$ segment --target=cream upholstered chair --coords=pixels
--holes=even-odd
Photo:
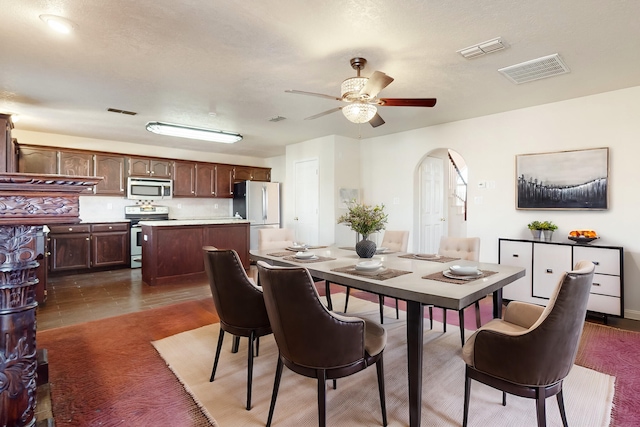
[[[392,252],[406,252],[408,247],[409,231],[399,231],[385,230],[382,242],[380,246],[387,249]],[[379,295],[379,303],[381,324],[383,323],[384,295]],[[347,310],[350,291],[350,287],[346,287],[346,293],[344,311],[345,313]],[[399,318],[399,312],[398,299],[395,299],[396,313],[396,318]]]
[[[253,284],[249,279],[235,250],[218,250],[214,247],[206,246],[203,249],[205,269],[207,274],[216,311],[220,320],[220,330],[210,382],[214,381],[225,332],[231,333],[235,337],[232,352],[237,351],[239,337],[249,337],[248,352],[247,395],[246,410],[251,409],[251,400],[254,348],[256,342],[256,356],[259,349],[259,337],[271,334],[272,332],[265,306],[262,290]]]
[[[480,239],[476,237],[465,238],[453,237],[442,237],[440,243],[438,254],[445,257],[458,258],[471,261],[479,261]],[[464,345],[464,308],[458,311],[459,317],[460,329],[462,345]],[[479,329],[481,325],[479,302],[475,302],[476,320],[476,324]],[[446,309],[443,309],[443,328],[446,333],[447,322],[446,319]],[[432,311],[433,306],[429,306],[429,312],[431,327],[433,322]]]
[[[506,393],[536,400],[538,427],[546,426],[545,398],[556,395],[561,417],[564,427],[568,426],[563,400],[562,389],[563,380],[568,374],[574,363],[583,326],[595,267],[591,261],[579,261],[574,270],[563,274],[546,307],[515,301],[510,302],[504,313],[504,319],[493,319],[473,334],[465,344],[462,351],[462,357],[466,363],[463,426],[467,426],[472,379],[503,391],[502,405],[506,405]]]
[[[356,317],[349,317],[333,313],[324,306],[321,301],[308,270],[302,267],[274,267],[260,260],[257,265],[263,286],[265,303],[279,353],[267,426],[271,425],[284,364],[295,373],[317,380],[317,393],[319,426],[326,426],[326,379],[334,380],[349,376],[375,364],[377,369],[378,387],[383,421],[382,425],[387,426],[384,388],[383,355],[387,337],[385,329],[374,322]],[[296,405],[308,405],[304,401]]]
[[[280,249],[292,246],[295,240],[295,236],[293,230],[284,228],[264,228],[258,230],[258,249],[262,250],[265,249]]]

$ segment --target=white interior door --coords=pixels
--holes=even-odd
[[[445,206],[444,201],[444,159],[427,156],[421,165],[420,174],[420,251],[426,253],[437,253],[441,237],[447,235]]]
[[[295,210],[294,220],[296,225],[296,240],[302,242],[313,245],[318,245],[319,215],[318,209],[319,195],[318,159],[312,159],[310,160],[300,161],[295,163]]]

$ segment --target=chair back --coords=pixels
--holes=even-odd
[[[511,343],[505,343],[503,348],[498,348],[488,340],[484,340],[482,334],[496,332],[479,330],[475,343],[474,356],[476,369],[483,371],[488,368],[490,372],[497,369],[502,373],[501,377],[518,384],[535,385],[549,385],[561,380],[567,376],[575,361],[581,334],[583,329],[595,266],[591,261],[579,261],[574,270],[563,274],[546,307],[537,321],[525,333],[513,335]]]
[[[401,252],[406,252],[408,247],[409,231],[399,231],[385,230],[382,242],[380,246],[388,248],[390,251]]]
[[[327,369],[346,366],[363,359],[365,355],[364,342],[364,321],[360,319],[340,316],[329,311],[321,301],[308,270],[302,267],[274,267],[260,260],[257,265],[260,279],[264,292],[265,303],[276,342],[281,356],[297,365],[313,368]]]
[[[284,228],[264,228],[258,230],[258,250],[269,249],[280,249],[292,246],[295,240],[295,238],[293,230]]]
[[[256,329],[269,326],[268,317],[264,302],[263,292],[250,281],[235,250],[220,250],[210,247],[203,248],[205,269],[208,276],[214,304],[221,324],[237,328],[243,328]]]
[[[480,238],[476,237],[463,238],[453,237],[442,237],[440,243],[438,254],[442,256],[456,258],[473,261],[479,261]]]

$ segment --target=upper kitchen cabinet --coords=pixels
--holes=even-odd
[[[173,166],[174,170],[173,173],[174,177],[173,192],[175,197],[196,197],[196,164],[192,162],[175,161]]]
[[[18,169],[20,173],[58,174],[58,167],[57,156],[58,150],[54,148],[27,146],[19,146]]]
[[[157,178],[172,178],[172,161],[165,159],[159,159],[140,157],[127,157],[128,171],[128,176],[156,177]]]
[[[196,172],[195,193],[196,197],[216,197],[216,172],[214,164],[206,163],[197,163],[195,167],[196,168]]]
[[[65,151],[58,151],[58,159],[59,163],[58,172],[63,175],[91,176],[93,171],[93,156],[89,153],[84,153]]]
[[[236,182],[248,180],[269,182],[271,169],[269,168],[264,168],[248,166],[235,166],[234,181]]]
[[[233,198],[234,168],[235,167],[231,165],[219,164],[215,166],[216,174],[215,186],[216,197],[221,198]]]
[[[125,196],[125,160],[123,156],[102,154],[95,154],[93,163],[94,165],[94,176],[100,176],[105,178],[95,186],[94,194],[102,195]]]

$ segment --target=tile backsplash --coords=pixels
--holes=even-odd
[[[157,205],[168,206],[170,210],[169,217],[175,219],[206,219],[222,217],[229,217],[233,216],[232,207],[233,203],[232,199],[177,198],[165,200],[157,201],[152,204]],[[89,196],[80,196],[79,203],[80,219],[85,222],[94,221],[124,219],[124,214],[125,206],[135,205],[137,201],[119,197]]]

